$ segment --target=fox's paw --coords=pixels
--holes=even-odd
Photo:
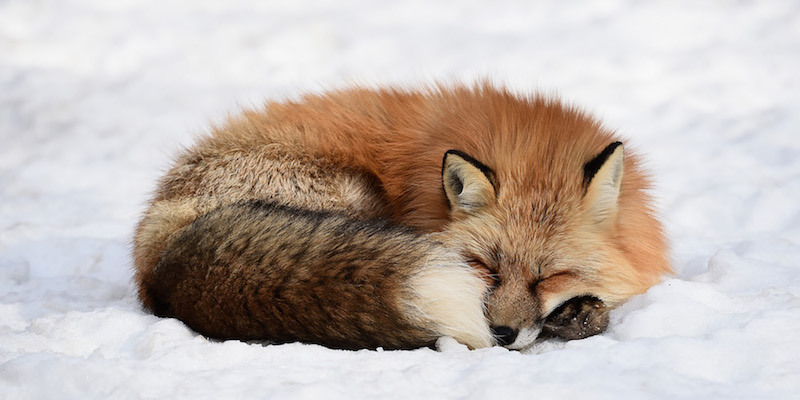
[[[574,297],[554,310],[551,314],[546,317],[543,327],[542,336],[557,337],[563,338],[569,340],[580,339],[595,335],[604,331],[608,325],[610,309],[600,300],[594,297],[588,296]]]

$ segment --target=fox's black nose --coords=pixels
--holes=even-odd
[[[507,326],[493,326],[492,330],[497,340],[499,345],[504,346],[509,345],[514,342],[518,334],[518,330],[513,329]]]

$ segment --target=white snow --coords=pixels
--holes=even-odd
[[[662,1],[518,2],[442,1],[380,2],[282,1],[0,0],[0,399],[171,398],[410,398],[644,399],[649,398],[800,398],[800,3],[793,1]],[[521,92],[538,89],[559,95],[599,115],[646,155],[672,241],[676,275],[613,312],[610,329],[602,335],[566,343],[544,343],[526,354],[499,348],[472,351],[443,338],[439,350],[343,352],[301,343],[275,346],[205,340],[175,320],[159,319],[142,311],[133,292],[129,251],[132,230],[158,178],[176,150],[191,143],[193,136],[243,106],[354,83],[422,84],[437,80],[473,80],[488,76]]]

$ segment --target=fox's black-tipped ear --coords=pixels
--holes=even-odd
[[[471,214],[476,212],[495,201],[496,197],[496,191],[494,174],[492,170],[465,153],[455,150],[449,150],[444,154],[442,170],[442,181],[445,193],[452,213],[462,213]]]
[[[589,212],[595,223],[599,224],[610,220],[616,215],[618,207],[618,200],[624,169],[624,158],[622,142],[615,142],[606,147],[602,152],[584,166],[584,180],[587,186],[586,193],[583,200],[585,209]]]

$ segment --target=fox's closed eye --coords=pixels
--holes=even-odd
[[[539,285],[545,282],[554,278],[561,278],[568,277],[574,273],[567,271],[561,271],[563,272],[558,272],[538,279],[533,282],[530,286],[530,290],[535,291]]]
[[[501,284],[501,280],[498,272],[491,269],[485,263],[480,260],[476,258],[472,258],[466,262],[481,273],[481,276],[492,289],[496,288]]]
[[[540,280],[543,280],[541,281],[559,277],[567,277],[571,275],[573,275],[573,273],[569,271],[562,271],[560,272],[555,273],[548,275]]]

